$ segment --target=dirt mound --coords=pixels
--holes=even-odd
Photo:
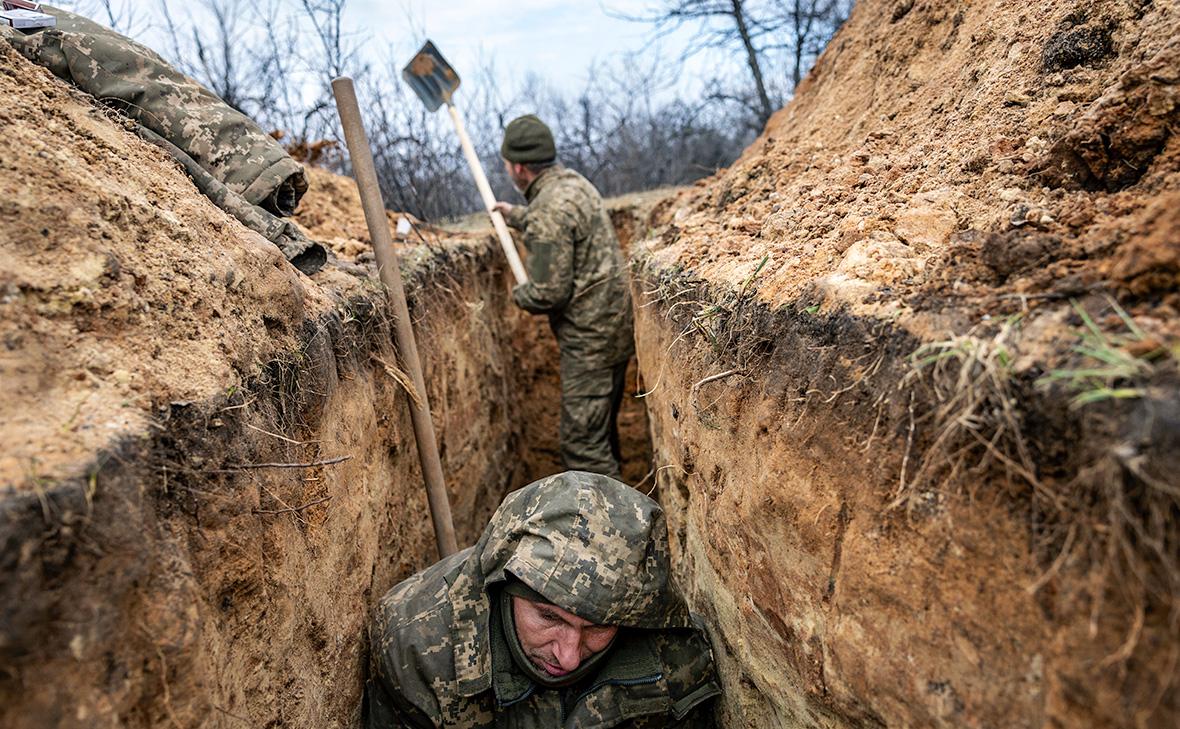
[[[816,287],[869,311],[901,307],[918,311],[952,305],[977,314],[1020,311],[1019,293],[1049,299],[1082,295],[1101,286],[1133,295],[1176,337],[1174,219],[1160,214],[1180,195],[1179,143],[1171,131],[1180,116],[1178,19],[1171,3],[1097,2],[1042,2],[1035,8],[992,3],[967,10],[918,2],[867,2],[835,40],[789,106],[774,116],[763,135],[736,164],[676,210],[674,242],[659,251],[659,262],[689,266],[705,277],[739,285],[767,258],[757,277],[757,297],[772,303],[795,298]],[[1151,253],[1142,250],[1145,241],[1159,241]],[[864,23],[881,23],[879,33]]]
[[[663,500],[669,508],[681,573],[695,604],[718,628],[727,689],[726,714],[733,725],[1148,726],[1174,722],[1180,609],[1179,529],[1180,329],[1178,282],[1180,177],[1180,18],[1175,3],[1072,1],[949,3],[862,0],[792,101],[737,163],[666,206],[658,234],[639,244],[634,255],[639,345]]]
[[[0,358],[0,434],[5,444],[0,460],[0,484],[22,490],[88,459],[109,441],[144,430],[161,404],[193,400],[241,387],[246,372],[292,346],[302,321],[329,309],[328,299],[287,266],[275,247],[235,222],[193,191],[192,185],[161,152],[133,138],[107,113],[0,42],[0,91],[6,100],[0,115],[4,128],[0,182],[0,291],[0,326],[5,336]]]

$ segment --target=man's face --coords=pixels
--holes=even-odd
[[[511,162],[505,159],[503,162],[506,173],[512,181],[517,190],[523,193],[526,190],[531,179],[528,174],[528,170],[523,165]]]
[[[518,638],[526,656],[541,670],[557,679],[573,671],[586,659],[609,646],[617,631],[618,627],[598,625],[580,618],[552,604],[531,601],[519,596],[513,596],[513,612]]]

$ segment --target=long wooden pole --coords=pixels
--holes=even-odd
[[[395,338],[401,361],[409,375],[416,397],[408,398],[412,422],[439,553],[444,558],[458,551],[447,491],[445,485],[418,352],[410,319],[397,257],[394,251],[384,204],[378,184],[371,150],[363,124],[352,78],[342,77],[332,81],[332,85],[381,280],[387,289],[395,320]]]
[[[448,102],[446,105],[456,129],[464,155],[467,161],[486,209],[491,219],[498,238],[517,284],[528,283],[527,275],[505,221],[500,212],[494,209],[496,201],[481,163],[467,132],[461,115],[453,103]]]

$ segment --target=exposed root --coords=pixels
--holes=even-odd
[[[333,496],[329,495],[311,501],[299,506],[272,510],[264,509],[252,509],[252,513],[257,514],[275,515],[286,513],[294,513],[298,514],[311,507],[330,500]]]
[[[376,354],[372,355],[374,360],[381,364],[385,372],[401,386],[408,396],[418,407],[422,407],[422,402],[421,397],[414,386],[407,373],[394,365],[388,362]]]
[[[204,472],[211,473],[230,473],[243,470],[270,468],[288,469],[293,468],[307,468],[338,464],[352,458],[351,454],[332,458],[307,462],[275,462],[244,464],[230,464],[224,469],[212,469]]]
[[[932,421],[933,439],[923,450],[912,476],[907,479],[905,461],[892,508],[904,505],[913,507],[924,493],[937,491],[973,452],[978,452],[979,458],[972,470],[983,471],[993,463],[1000,463],[1009,473],[1030,485],[1034,491],[1060,506],[1058,498],[1042,484],[1022,430],[1013,387],[1012,348],[1017,331],[1017,320],[1008,320],[990,338],[977,336],[978,327],[967,334],[921,347],[911,355],[912,369],[900,386],[911,389],[919,379],[929,385],[937,404],[934,410],[911,421],[911,438],[915,423]],[[908,456],[912,442],[906,442]]]

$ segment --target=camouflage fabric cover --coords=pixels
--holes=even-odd
[[[260,207],[252,205],[207,172],[177,147],[144,127],[137,125],[137,132],[142,138],[166,151],[184,167],[198,190],[224,211],[233,216],[247,227],[259,233],[279,248],[287,259],[299,270],[309,275],[319,270],[326,263],[327,251],[321,244],[309,239],[295,223],[273,215]]]
[[[14,45],[24,55],[108,105],[119,110],[184,151],[204,169],[250,203],[282,216],[292,214],[308,185],[305,172],[280,145],[247,116],[234,109],[196,81],[177,71],[154,51],[114,31],[78,15],[47,6],[41,7],[57,19],[57,27],[20,37]]]
[[[523,729],[614,727],[713,727],[711,700],[718,692],[709,645],[670,581],[667,538],[662,510],[653,500],[610,478],[582,472],[566,472],[537,481],[507,496],[476,545],[446,559],[394,587],[380,601],[371,634],[373,674],[368,687],[368,727],[517,727]],[[572,693],[564,689],[540,689],[518,675],[513,681],[493,681],[491,594],[511,574],[562,608],[597,623],[623,626],[600,670]]]
[[[556,165],[543,171],[526,190],[527,206],[516,206],[507,218],[508,224],[522,231],[530,282],[514,287],[514,301],[530,313],[547,314],[561,350],[562,375],[610,367],[628,359],[634,351],[630,294],[626,269],[614,229],[599,193],[588,180],[572,170]]]
[[[275,217],[293,213],[308,185],[305,172],[278,143],[253,122],[192,79],[181,74],[150,49],[81,16],[44,5],[42,10],[56,16],[57,27],[27,34],[8,30],[3,37],[26,57],[142,125],[141,136],[169,152],[187,170],[199,189],[220,207],[244,224],[274,242],[299,269],[309,274],[320,268],[326,259],[325,249],[302,234],[294,224]]]

